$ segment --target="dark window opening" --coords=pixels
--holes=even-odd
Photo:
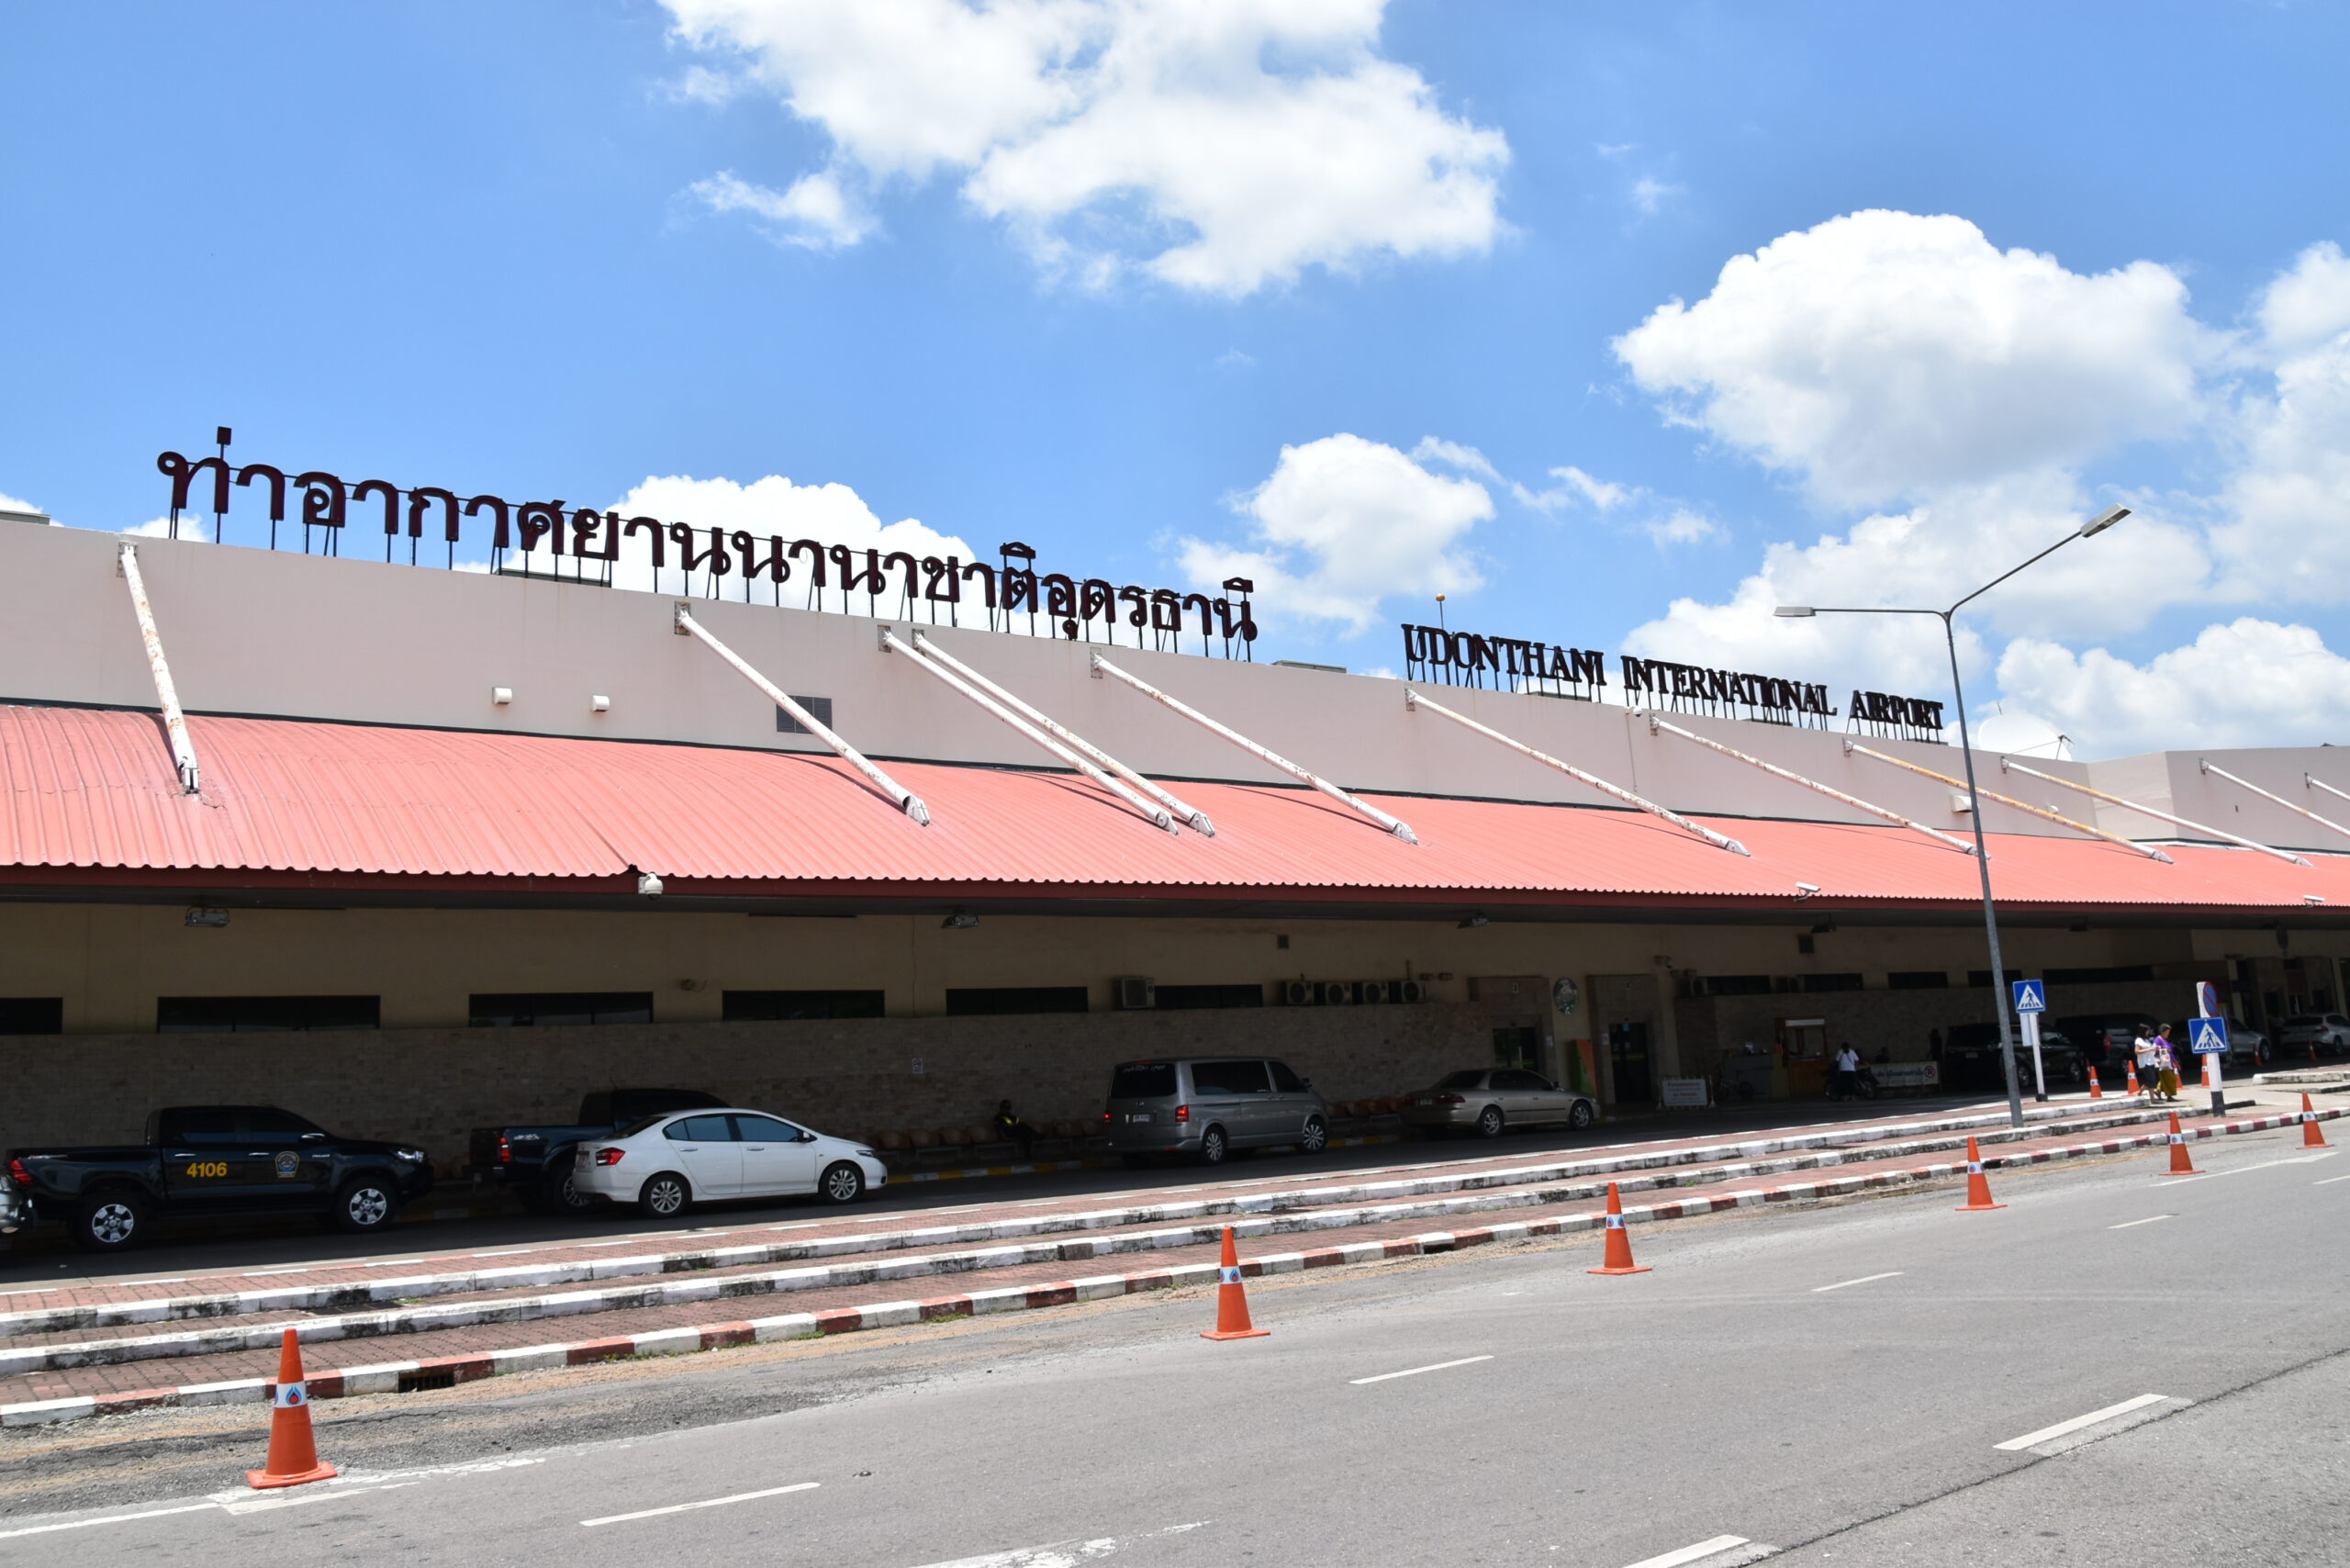
[[[819,722],[829,728],[833,728],[833,701],[831,698],[791,694],[793,700],[801,706]],[[811,733],[789,715],[786,710],[778,706],[776,710],[776,731],[782,734],[807,734]]]
[[[2061,985],[2149,981],[2154,978],[2150,965],[2045,969],[2042,977],[2049,985]]]
[[[1807,992],[1856,991],[1863,989],[1863,977],[1860,973],[1816,973],[1800,976],[1801,991]]]
[[[1263,985],[1252,984],[1216,984],[1156,985],[1154,1005],[1158,1010],[1176,1010],[1259,1007],[1265,1004]]]
[[[1175,1065],[1170,1062],[1159,1063],[1133,1063],[1122,1065],[1114,1070],[1109,1096],[1113,1100],[1167,1098],[1179,1093]]]
[[[885,1017],[885,992],[879,990],[746,991],[727,990],[722,996],[722,1018],[729,1022],[861,1018]]]
[[[1989,989],[1992,980],[1991,970],[1968,970],[1967,986],[1973,989]],[[2007,969],[2003,972],[2009,983],[2024,979],[2022,971],[2016,969]]]
[[[257,997],[162,997],[157,1000],[157,1033],[215,1032],[275,1032],[375,1029],[379,1027],[379,998],[375,996],[264,996]]]
[[[1191,1076],[1194,1092],[1203,1097],[1214,1094],[1255,1094],[1268,1092],[1270,1081],[1264,1061],[1255,1058],[1196,1060],[1192,1063]]]
[[[23,998],[0,998],[0,1035],[54,1035],[62,1033],[62,998],[27,997]]]
[[[1697,977],[1697,984],[1703,994],[1718,996],[1766,995],[1774,991],[1770,975],[1713,975]]]
[[[653,1022],[653,1001],[651,992],[560,992],[553,993],[491,993],[472,995],[469,1004],[469,1023],[475,1026],[548,1026],[564,1025],[647,1024]]]
[[[1937,990],[1949,988],[1949,973],[1943,970],[1929,971],[1890,971],[1887,977],[1888,988],[1894,990]]]
[[[1085,986],[1062,987],[1003,987],[948,989],[946,994],[946,1014],[954,1016],[1085,1013],[1090,1010],[1089,991]]]

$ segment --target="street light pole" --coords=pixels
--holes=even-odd
[[[1781,618],[1810,618],[1821,613],[1883,614],[1921,614],[1936,616],[1943,624],[1961,738],[1975,849],[1980,877],[1986,937],[2011,1125],[2019,1128],[2024,1125],[2014,1029],[2001,952],[1975,768],[1955,645],[1954,615],[1968,603],[2076,539],[2092,537],[2130,514],[2129,508],[2118,506],[2107,509],[2076,531],[1943,610],[1878,607],[1778,606],[1774,614]],[[2044,1086],[2036,1086],[2036,1097],[2044,1099]]]

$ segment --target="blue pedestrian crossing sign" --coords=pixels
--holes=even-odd
[[[2227,1023],[2224,1017],[2211,1016],[2194,1019],[2188,1023],[2189,1049],[2199,1054],[2224,1054],[2229,1050]]]
[[[2021,980],[2011,982],[2014,1010],[2020,1014],[2046,1012],[2044,981],[2038,980]]]

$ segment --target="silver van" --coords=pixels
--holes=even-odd
[[[1107,1107],[1107,1128],[1112,1148],[1130,1166],[1140,1166],[1156,1154],[1179,1153],[1210,1165],[1221,1163],[1233,1148],[1292,1145],[1307,1154],[1319,1152],[1327,1145],[1328,1111],[1322,1097],[1281,1061],[1254,1057],[1173,1058],[1122,1063],[1113,1070]]]

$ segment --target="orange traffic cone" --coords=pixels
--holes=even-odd
[[[256,1489],[280,1488],[334,1477],[339,1472],[317,1458],[300,1352],[295,1329],[288,1327],[284,1332],[279,1370],[274,1386],[270,1439],[265,1469],[247,1473],[249,1484]]]
[[[2000,1209],[2008,1205],[1993,1202],[1975,1139],[1971,1135],[1967,1141],[1968,1172],[1967,1203],[1957,1212],[1973,1212]]]
[[[2167,1139],[2170,1148],[2170,1167],[2167,1174],[2177,1175],[2199,1174],[2192,1165],[2177,1114],[2174,1112],[2170,1114]]]
[[[2323,1136],[2309,1094],[2304,1092],[2300,1114],[2303,1129],[2305,1148],[2322,1148],[2329,1146]]]
[[[2133,1098],[2142,1092],[2140,1084],[2134,1070],[2134,1063],[2125,1063],[2127,1076],[2126,1093]]]
[[[2088,1089],[2088,1098],[2093,1101],[2102,1099],[2102,1094],[2096,1070],[2093,1066],[2087,1069]]]
[[[1270,1331],[1254,1328],[1248,1313],[1233,1230],[1225,1226],[1223,1231],[1217,1320],[1216,1327],[1201,1335],[1214,1341],[1268,1336]]]
[[[1624,1220],[1617,1184],[1612,1182],[1608,1184],[1605,1233],[1604,1266],[1586,1271],[1592,1274],[1609,1275],[1626,1275],[1651,1271],[1647,1266],[1635,1265]]]

